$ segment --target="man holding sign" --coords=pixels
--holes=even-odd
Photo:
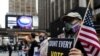
[[[62,19],[65,25],[65,29],[64,30],[65,31],[64,33],[65,35],[69,40],[70,38],[75,38],[77,34],[78,31],[79,31],[80,25],[82,21],[82,18],[79,13],[76,12],[70,12],[70,13],[68,13],[67,15],[64,15],[61,19]],[[85,53],[84,49],[80,47],[82,47],[80,43],[78,43],[78,47],[74,48],[71,49],[69,53],[69,56],[82,56],[85,55],[86,56]],[[78,48],[79,47],[79,48]]]
[[[76,39],[75,40],[73,47],[75,47],[71,49],[69,53],[69,56],[100,56],[100,43],[98,37],[96,36],[97,34],[93,24],[92,19],[93,17],[91,8],[89,8],[89,7],[91,0],[90,1],[87,8],[83,19],[82,18],[79,13],[75,12],[71,12],[64,16],[62,18],[65,24],[65,35],[68,36],[72,34],[73,35],[77,35],[72,37]],[[70,38],[72,38],[71,36]]]

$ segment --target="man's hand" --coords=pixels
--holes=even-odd
[[[69,56],[83,56],[82,52],[81,51],[81,50],[74,48],[72,48],[69,53]]]

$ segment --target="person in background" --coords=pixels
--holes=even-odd
[[[22,56],[23,55],[22,51],[23,41],[19,41],[18,44],[18,56]]]
[[[33,56],[34,54],[34,48],[37,47],[39,48],[40,46],[36,40],[35,39],[36,36],[35,33],[31,33],[31,44],[28,51],[28,56]]]
[[[17,42],[14,46],[14,51],[17,51]]]
[[[23,49],[24,56],[28,56],[28,52],[29,46],[28,42],[25,40],[23,40],[23,46],[22,51]]]
[[[9,56],[13,55],[12,54],[12,50],[13,52],[12,47],[8,42],[7,46],[9,54]]]
[[[43,56],[47,56],[48,50],[48,43],[49,45],[48,41],[52,38],[50,37],[46,38],[42,43],[41,41],[40,48],[40,55]]]
[[[40,43],[44,41],[47,37],[46,33],[42,32],[41,31],[39,37]]]

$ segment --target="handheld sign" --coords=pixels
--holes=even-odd
[[[74,39],[67,39],[63,38],[65,39],[50,39],[48,42],[48,54],[46,55],[51,56],[68,56],[69,51],[73,46]]]

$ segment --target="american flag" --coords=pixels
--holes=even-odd
[[[79,29],[79,33],[78,38],[82,45],[88,56],[100,56],[100,43],[98,37],[95,35],[97,35],[95,30],[94,27],[93,23],[91,19],[92,19],[92,12],[88,7],[86,14],[84,18],[84,21],[83,26],[82,24],[80,31]]]

